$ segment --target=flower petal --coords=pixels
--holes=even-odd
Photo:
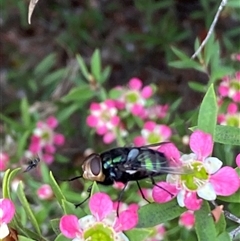
[[[213,147],[213,142],[212,137],[210,134],[202,132],[203,131],[198,130],[194,132],[193,132],[191,136],[190,137],[190,144],[189,144],[192,151],[197,154],[199,160],[203,160],[212,153]]]
[[[227,196],[231,195],[236,192],[239,188],[240,187],[240,183],[239,178],[237,173],[232,167],[226,166],[222,168],[216,173],[210,177],[210,183],[212,184],[215,191],[217,195]]]
[[[236,158],[236,163],[239,168],[240,168],[240,153],[239,153]]]
[[[122,212],[119,215],[118,219],[117,219],[115,224],[114,225],[114,229],[116,232],[125,231],[133,228],[137,225],[138,221],[138,217],[137,212],[136,212],[132,210],[126,210]]]
[[[78,222],[78,218],[74,215],[64,215],[60,220],[59,227],[61,231],[62,234],[68,238],[74,238],[78,235],[81,235],[82,231],[79,226]]]
[[[3,198],[5,199],[0,199],[0,224],[3,223],[9,223],[12,219],[14,215],[15,211],[15,207],[12,201],[9,199]]]
[[[142,86],[142,82],[139,78],[133,77],[135,78],[131,78],[129,82],[129,88],[133,90],[140,90]]]
[[[185,196],[184,203],[187,209],[195,211],[195,210],[199,210],[201,208],[202,200],[203,199],[198,199],[196,193],[194,192],[186,192]]]
[[[206,158],[204,161],[204,166],[209,174],[212,174],[218,171],[221,167],[223,163],[218,158],[214,157],[208,157],[210,158]]]
[[[6,223],[2,223],[1,225],[0,223],[0,240],[2,240],[9,235],[9,231],[8,227]]]
[[[172,143],[168,143],[161,145],[158,149],[158,151],[162,152],[167,158],[177,164],[181,164],[180,158],[180,154],[176,146]]]
[[[184,228],[190,229],[194,226],[195,222],[195,217],[193,211],[189,210],[185,212],[180,215],[179,222],[180,225],[186,227]]]
[[[113,203],[109,196],[107,194],[98,192],[100,193],[95,193],[90,199],[89,203],[89,207],[92,214],[100,221],[113,211]]]
[[[166,182],[160,182],[156,184],[159,186],[154,185],[152,194],[154,201],[158,202],[159,203],[163,203],[167,202],[171,200],[177,195],[178,191],[175,186],[175,185],[170,184]],[[167,190],[168,191],[170,192],[168,194]],[[166,189],[167,191],[165,191]]]
[[[198,196],[206,200],[211,201],[216,199],[216,194],[213,187],[211,183],[207,183],[207,184],[200,188],[197,192]]]

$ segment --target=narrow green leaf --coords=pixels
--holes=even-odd
[[[2,186],[2,192],[3,198],[10,198],[10,195],[8,189],[9,191],[8,186],[8,180],[10,172],[10,169],[6,170],[3,177]]]
[[[232,241],[232,240],[228,232],[224,232],[222,233],[217,237],[217,241]],[[237,239],[235,240],[237,241]]]
[[[152,232],[152,230],[150,229],[139,229],[135,228],[137,229],[133,229],[125,232],[126,236],[130,239],[128,240],[135,241],[145,241],[149,236]]]
[[[31,207],[30,207],[23,190],[23,185],[21,181],[20,180],[17,190],[17,195],[24,209],[27,214],[28,217],[36,231],[40,236],[41,234],[41,232],[39,226],[35,217],[32,211]]]
[[[168,64],[168,65],[172,67],[184,69],[187,68],[192,68],[197,70],[201,72],[205,72],[203,67],[198,63],[193,61],[194,60],[189,59],[187,60],[183,60],[173,61]]]
[[[28,129],[27,131],[24,131],[24,133],[22,133],[21,137],[18,142],[17,151],[17,156],[19,157],[23,155],[24,150],[26,150],[27,141],[29,137],[32,132],[33,131]]]
[[[59,111],[57,114],[57,118],[60,123],[68,119],[75,111],[79,110],[79,105],[75,103],[71,103],[73,104],[67,106],[67,108],[64,108],[60,110]]]
[[[221,234],[222,233],[226,230],[226,222],[224,214],[222,213],[220,218],[216,224],[215,225],[217,235]]]
[[[200,92],[205,93],[206,91],[206,86],[200,83],[196,82],[188,82],[189,87],[194,90]]]
[[[81,206],[76,208],[75,205],[65,200],[62,201],[62,206],[65,214],[73,214],[80,218],[81,217],[83,217],[87,215],[81,207]],[[78,192],[77,195],[79,195]]]
[[[30,125],[30,117],[29,106],[28,102],[26,98],[23,98],[20,105],[21,113],[21,115],[23,123],[24,126],[27,127]]]
[[[90,88],[88,85],[82,85],[81,87],[75,88],[71,90],[68,94],[61,99],[61,101],[65,102],[74,101],[79,101],[80,103],[88,100],[92,98],[95,94]]]
[[[52,84],[56,84],[61,81],[61,78],[62,80],[65,75],[66,77],[66,69],[64,68],[60,68],[62,69],[59,69],[49,74],[44,78],[43,78],[41,83],[42,83],[43,86],[48,86]]]
[[[60,219],[58,218],[50,220],[50,223],[52,228],[56,235],[57,234],[58,235],[60,233],[59,224]]]
[[[47,73],[53,66],[56,60],[56,54],[52,53],[53,54],[50,54],[41,61],[37,66],[34,71],[34,74],[37,76],[41,76]]]
[[[69,241],[69,239],[65,237],[61,234],[59,234],[54,241]]]
[[[106,83],[106,81],[109,77],[111,73],[112,68],[109,66],[107,66],[102,72],[100,82],[102,85],[105,81]]]
[[[177,217],[185,211],[186,211],[186,209],[179,206],[175,198],[174,200],[173,200],[169,202],[160,204],[156,203],[147,204],[139,209],[139,221],[137,227],[140,228],[144,228],[153,227],[161,223],[163,223],[173,219]]]
[[[218,196],[217,199],[230,203],[240,203],[240,188],[237,192],[230,196]]]
[[[78,54],[76,56],[78,63],[79,64],[82,75],[87,79],[85,80],[89,80],[90,73],[88,72],[87,67],[82,57]]]
[[[214,221],[211,215],[209,215],[211,212],[209,205],[207,201],[204,201],[202,205],[201,209],[195,212],[195,228],[198,239],[198,241],[217,241],[216,235],[216,231]]]
[[[236,127],[228,126],[216,125],[214,138],[214,142],[218,142],[218,143],[234,145],[240,146],[240,128]]]
[[[91,190],[91,195],[92,195],[96,193],[100,192],[100,190],[96,182],[94,180]]]
[[[24,127],[20,124],[19,123],[14,121],[10,118],[9,118],[6,116],[0,113],[0,119],[4,121],[11,126],[11,128],[15,130],[16,131],[20,131],[24,130]]]
[[[182,51],[174,47],[171,47],[172,50],[177,57],[182,60],[189,60],[189,56],[187,55]]]
[[[55,194],[56,198],[60,205],[62,205],[62,200],[66,200],[66,199],[57,183],[54,177],[53,176],[52,172],[50,170],[50,184],[54,194]]]
[[[18,236],[18,241],[35,241],[35,240],[30,238],[19,235]]]
[[[199,129],[205,132],[210,133],[213,137],[215,132],[215,127],[217,119],[217,113],[218,109],[217,106],[216,97],[213,85],[211,85],[208,90],[205,96],[204,97],[200,107],[198,118],[198,129]]]
[[[100,81],[101,77],[101,60],[100,51],[97,49],[96,49],[93,54],[91,60],[91,72],[94,77],[94,79],[98,82]]]

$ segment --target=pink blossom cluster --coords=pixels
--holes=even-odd
[[[140,136],[136,139],[136,143],[154,143],[148,141],[155,141],[157,139],[163,141],[167,139],[171,136],[171,129],[165,125],[158,124],[154,121],[164,118],[167,114],[169,108],[168,105],[155,105],[153,99],[153,87],[149,85],[143,87],[142,81],[137,78],[131,78],[127,87],[119,86],[114,89],[118,94],[116,99],[107,99],[100,103],[91,103],[90,108],[90,113],[86,121],[87,125],[95,130],[95,132],[103,137],[103,142],[107,144],[111,143],[116,139],[119,134],[122,138],[126,137],[131,130],[135,125],[133,123],[134,118],[139,118],[144,125],[144,129],[141,138]],[[158,134],[160,138],[156,138]]]
[[[234,126],[235,127],[240,127],[240,71],[239,71],[237,72],[236,72],[234,77],[229,76],[225,76],[222,81],[220,83],[218,88],[219,98],[218,104],[220,108],[220,112],[218,116],[218,123],[222,125]]]
[[[36,128],[34,129],[33,134],[30,139],[30,143],[27,154],[26,154],[29,158],[37,155],[48,164],[51,164],[54,160],[54,154],[56,151],[56,146],[61,146],[63,145],[65,141],[65,137],[61,134],[55,132],[55,129],[58,125],[58,120],[53,116],[49,116],[45,122],[41,121],[37,122]]]
[[[7,167],[9,160],[9,156],[6,152],[0,151],[0,172],[3,171],[5,171]]]

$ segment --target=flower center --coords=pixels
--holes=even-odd
[[[139,93],[137,92],[130,92],[126,94],[126,98],[125,96],[127,102],[130,103],[136,103],[138,101],[139,97]]]
[[[228,126],[239,127],[240,127],[239,115],[235,115],[237,116],[231,116],[227,118],[227,122],[226,120]]]
[[[188,167],[191,171],[189,174],[185,174],[181,175],[181,182],[184,187],[190,191],[194,191],[205,185],[208,180],[209,176],[209,175],[206,171],[205,167],[203,166],[202,162],[197,161],[193,161]]]
[[[101,223],[97,223],[97,224],[90,228],[84,232],[84,240],[87,241],[114,241],[114,232],[113,234],[114,230]]]
[[[230,84],[230,87],[236,90],[237,92],[240,88],[240,82],[236,80],[232,80]]]
[[[161,136],[157,133],[151,132],[153,133],[150,133],[147,139],[147,142],[150,144],[158,143],[161,142]]]

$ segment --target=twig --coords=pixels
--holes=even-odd
[[[207,42],[213,32],[215,26],[218,20],[220,13],[225,5],[226,5],[228,0],[222,0],[219,6],[218,10],[210,27],[206,37],[205,38],[202,42],[198,49],[196,51],[191,57],[191,59],[194,59],[201,51]]]

